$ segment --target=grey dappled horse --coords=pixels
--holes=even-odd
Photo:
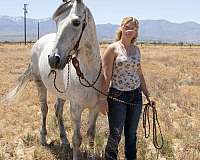
[[[74,131],[73,136],[73,158],[74,160],[78,159],[79,148],[81,144],[81,136],[80,132],[81,120],[81,113],[85,108],[89,108],[89,115],[88,119],[89,127],[87,133],[90,143],[94,142],[95,130],[95,125],[98,113],[97,101],[99,96],[97,92],[91,88],[88,88],[81,85],[75,69],[72,65],[66,65],[68,57],[72,55],[76,57],[80,63],[80,68],[87,80],[94,83],[100,68],[100,54],[98,40],[97,42],[95,23],[92,14],[82,1],[83,0],[74,0],[65,2],[58,7],[53,16],[53,18],[56,22],[57,26],[57,33],[48,34],[39,39],[34,45],[32,49],[31,63],[23,75],[19,78],[19,82],[15,89],[7,95],[7,99],[17,96],[21,92],[28,81],[33,80],[35,81],[37,85],[42,116],[40,135],[40,140],[41,144],[45,145],[47,132],[46,125],[46,118],[48,110],[47,101],[47,90],[57,97],[55,108],[56,115],[60,131],[60,137],[63,145],[69,147],[69,142],[67,138],[63,122],[63,106],[66,100],[69,100],[70,104],[70,113]],[[56,78],[54,83],[55,74],[50,74],[53,69],[56,73]],[[95,87],[99,88],[99,81],[96,82]]]

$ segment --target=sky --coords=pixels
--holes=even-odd
[[[168,20],[172,22],[182,23],[188,21],[192,21],[200,23],[200,0],[136,0],[84,0],[85,3],[91,11],[97,24],[111,23],[114,24],[120,24],[123,17],[128,16],[133,16],[140,20],[144,20],[149,19],[156,20],[163,19]],[[23,16],[23,4],[28,3],[27,7],[28,11],[27,18],[34,18],[39,19],[51,17],[56,8],[61,4],[62,0],[0,0],[0,15],[6,15],[15,17],[19,16]]]

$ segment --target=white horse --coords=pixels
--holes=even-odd
[[[73,123],[73,127],[74,131],[72,140],[73,144],[73,158],[74,160],[78,159],[78,155],[81,142],[80,125],[81,127],[81,113],[85,108],[89,108],[89,116],[88,120],[89,126],[87,133],[88,138],[92,145],[94,145],[95,125],[99,110],[98,109],[97,103],[99,96],[97,92],[91,88],[85,87],[81,85],[74,66],[72,66],[69,58],[71,55],[75,56],[80,63],[80,69],[84,74],[85,78],[90,82],[94,82],[98,74],[100,67],[100,54],[99,45],[97,40],[95,24],[92,14],[82,1],[83,0],[74,0],[65,2],[58,7],[53,16],[53,18],[57,24],[57,33],[48,34],[39,39],[33,46],[32,51],[31,63],[24,73],[19,79],[19,83],[13,91],[9,93],[7,98],[12,98],[16,96],[21,92],[28,81],[33,80],[35,81],[37,85],[42,116],[41,118],[40,143],[44,145],[46,144],[46,136],[47,132],[46,125],[46,118],[48,110],[47,101],[47,90],[53,93],[57,97],[57,101],[55,105],[56,116],[57,118],[60,131],[60,137],[63,145],[69,147],[69,142],[67,138],[63,122],[62,113],[63,115],[63,106],[66,100],[70,100],[70,107],[71,119]],[[98,80],[94,87],[99,87],[100,84]],[[56,73],[56,75],[50,74],[53,69]],[[65,64],[69,62],[69,66]]]

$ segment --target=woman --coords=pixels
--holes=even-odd
[[[140,57],[141,57],[139,48],[134,44],[138,35],[138,31],[139,25],[138,20],[132,17],[125,17],[122,21],[121,25],[118,30],[117,35],[116,41],[108,46],[103,55],[101,56],[102,58],[103,75],[101,81],[101,90],[105,93],[109,92],[107,93],[111,96],[126,102],[133,104],[133,106],[128,104],[117,101],[102,95],[100,95],[99,102],[100,110],[104,115],[108,111],[108,116],[109,126],[110,132],[105,151],[105,160],[117,160],[118,152],[118,145],[120,141],[123,128],[124,129],[125,143],[125,156],[127,160],[135,160],[136,158],[137,127],[142,109],[142,92],[146,97],[149,103],[151,103],[150,99],[150,95],[146,87],[145,81],[143,75],[140,63]]]

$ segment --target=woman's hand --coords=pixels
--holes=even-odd
[[[151,100],[151,98],[148,94],[146,97],[146,98],[149,104],[151,105],[155,105],[155,101]]]
[[[107,99],[101,99],[98,101],[99,111],[104,115],[106,115],[108,111],[108,106]]]
[[[150,97],[149,95],[146,95],[146,98],[149,104],[151,102]]]

